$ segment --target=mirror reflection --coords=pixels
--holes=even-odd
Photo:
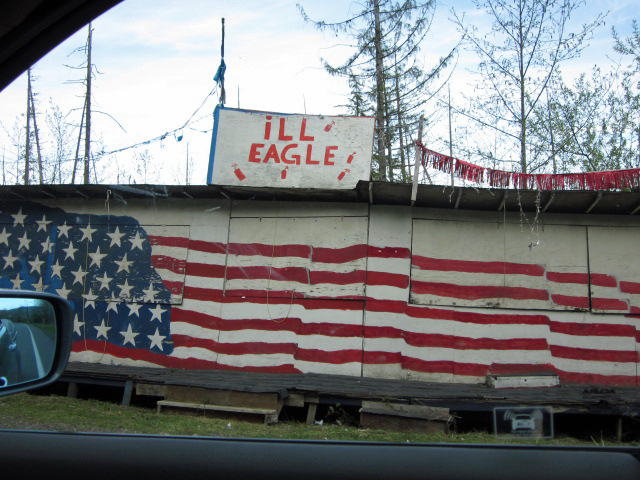
[[[56,331],[55,312],[52,305],[48,301],[40,299],[14,298],[1,298],[0,303],[0,388],[43,378],[50,372],[54,358],[57,335]]]

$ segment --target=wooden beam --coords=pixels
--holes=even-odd
[[[508,196],[508,190],[505,190],[503,194],[503,197],[497,211],[500,211],[504,209],[502,208],[505,208],[506,201]]]
[[[602,191],[599,191],[595,200],[594,201],[586,211],[585,213],[587,214],[591,212],[600,201],[603,195]]]
[[[546,212],[553,202],[555,198],[556,194],[554,191],[550,196],[548,201],[546,203],[542,210],[543,213]]]

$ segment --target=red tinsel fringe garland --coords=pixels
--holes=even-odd
[[[486,179],[491,187],[509,188],[512,184],[515,188],[522,189],[551,190],[577,189],[584,190],[601,190],[631,188],[640,188],[640,168],[623,170],[561,174],[530,174],[504,171],[481,167],[428,149],[418,141],[416,145],[420,148],[422,164],[426,167],[430,166],[438,170],[449,173],[453,170],[455,175],[466,180],[481,184]]]

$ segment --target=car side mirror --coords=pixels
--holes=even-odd
[[[32,291],[0,290],[0,396],[35,389],[54,382],[62,373],[66,366],[70,352],[72,337],[72,309],[67,301],[53,294]]]

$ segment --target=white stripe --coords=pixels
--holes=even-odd
[[[196,276],[186,275],[184,280],[187,287],[200,288],[218,290],[222,290],[224,287],[224,278],[206,277],[202,277]]]
[[[364,283],[352,283],[344,285],[340,285],[325,283],[315,285],[311,285],[297,282],[262,279],[251,280],[241,279],[233,279],[226,282],[225,291],[236,290],[256,290],[264,292],[264,296],[267,296],[267,290],[272,291],[282,291],[293,292],[315,298],[330,297],[357,296],[364,296]],[[288,298],[287,294],[284,298]]]
[[[195,263],[222,266],[226,265],[226,254],[214,253],[208,252],[204,252],[190,249],[188,255],[188,263]]]
[[[409,298],[409,288],[403,288],[381,285],[366,285],[366,297],[378,300],[391,300],[408,302]]]
[[[369,257],[367,267],[369,271],[376,272],[381,272],[397,274],[401,274],[409,276],[411,271],[411,259],[397,258],[389,258]]]
[[[413,318],[400,314],[366,311],[365,327],[393,327],[406,333],[452,335],[467,338],[481,338],[504,339],[524,338],[531,339],[545,339],[549,334],[549,329],[547,325],[509,324],[498,324],[490,325],[460,322],[452,320],[448,320],[421,318]]]
[[[554,357],[551,363],[557,368],[562,371],[570,373],[596,374],[603,375],[620,375],[632,377],[636,377],[636,363],[626,363],[578,360],[561,358],[562,357]]]
[[[162,367],[162,366],[154,363],[140,360],[135,360],[127,358],[116,357],[105,353],[90,351],[84,351],[80,352],[71,352],[69,360],[73,362],[98,363],[108,365],[123,365],[130,366],[153,367]]]
[[[152,255],[164,256],[173,258],[179,261],[185,261],[187,257],[187,253],[188,249],[184,247],[180,247],[160,245],[152,245]]]
[[[548,291],[550,295],[562,295],[584,297],[588,297],[588,290],[587,285],[551,282],[543,276],[511,275],[457,272],[422,270],[413,268],[411,272],[412,277],[412,281],[418,281],[434,283],[445,283],[464,286],[494,286],[519,287],[544,290]]]
[[[264,318],[266,319],[289,318],[296,318],[305,323],[339,324],[352,325],[362,325],[363,319],[363,310],[305,309],[303,305],[290,304],[275,304],[267,305],[263,304],[241,303],[236,304],[224,303],[222,310],[222,317],[228,320],[239,319]]]
[[[609,350],[616,351],[635,352],[635,337],[592,336],[594,335],[587,336],[571,335],[553,332],[549,333],[549,343],[552,345],[564,346],[574,348],[581,348],[599,350]]]
[[[299,348],[308,350],[315,349],[327,352],[334,352],[344,350],[361,350],[362,346],[362,337],[339,337],[319,335],[299,335],[293,332],[287,331],[254,330],[246,329],[234,331],[224,330],[220,332],[219,343],[224,344],[263,343],[277,344],[282,343],[295,344]]]
[[[417,347],[409,345],[402,339],[374,339],[366,338],[365,343],[365,351],[372,352],[378,351],[389,352],[398,352],[405,356],[426,361],[449,361],[489,366],[494,363],[528,364],[551,363],[551,353],[547,350],[497,350],[485,349],[481,350],[465,349],[458,349],[451,347]]]

